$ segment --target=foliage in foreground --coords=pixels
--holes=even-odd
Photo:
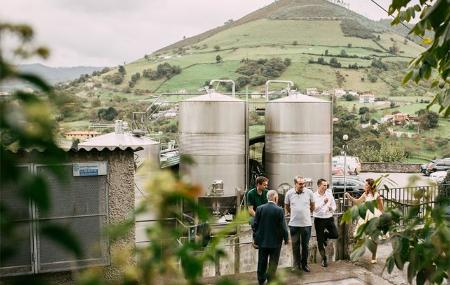
[[[54,165],[65,161],[66,153],[57,146],[54,139],[56,125],[51,115],[51,107],[49,103],[56,101],[52,88],[38,76],[24,72],[17,71],[12,64],[5,59],[5,50],[0,49],[0,85],[8,80],[18,80],[30,84],[35,88],[35,92],[17,91],[12,94],[10,98],[0,101],[0,233],[0,257],[5,260],[15,255],[18,250],[17,243],[22,237],[18,220],[23,215],[18,208],[8,204],[1,197],[10,193],[25,205],[32,202],[41,214],[48,213],[51,207],[49,193],[46,179],[41,174],[34,175],[16,166],[20,163],[18,159],[19,155],[13,152],[28,152],[28,156],[36,163],[49,164],[51,172],[64,181],[64,175]],[[27,58],[33,56],[47,57],[48,52],[45,48],[32,46],[33,31],[29,26],[0,23],[0,39],[7,35],[18,40],[19,46],[10,52],[20,58]],[[42,222],[39,228],[40,234],[50,239],[64,247],[78,257],[82,254],[78,243],[66,228],[55,223]]]
[[[433,79],[432,86],[439,86],[440,90],[435,96],[433,100],[428,107],[437,103],[440,107],[439,112],[446,117],[450,115],[450,82],[449,78],[450,72],[450,2],[447,0],[422,0],[418,1],[406,0],[393,0],[389,8],[389,15],[397,14],[392,22],[392,25],[408,22],[415,18],[417,13],[420,13],[420,19],[412,28],[409,34],[414,34],[420,37],[425,37],[426,31],[431,31],[434,36],[434,39],[424,38],[423,42],[429,47],[420,55],[410,63],[410,70],[406,75],[404,79],[404,83],[412,80],[417,83],[422,80],[428,80]]]
[[[96,268],[89,269],[82,273],[77,281],[79,285],[95,284],[204,284],[201,280],[205,265],[212,264],[219,258],[225,256],[225,251],[221,248],[220,243],[228,233],[234,230],[237,224],[231,223],[224,228],[210,240],[208,231],[209,211],[198,203],[197,199],[201,192],[201,187],[188,184],[176,179],[172,173],[162,171],[149,180],[146,186],[146,195],[132,216],[121,224],[111,227],[108,234],[113,241],[132,230],[135,226],[134,221],[136,215],[144,214],[150,211],[155,214],[156,222],[146,229],[146,236],[150,242],[144,246],[138,246],[133,250],[125,249],[117,255],[120,257],[112,262],[120,268],[122,280],[104,280],[104,272]],[[181,202],[185,210],[189,208],[202,226],[202,234],[187,240],[188,232],[195,228],[183,225],[184,217],[180,210]],[[237,282],[223,278],[216,284],[237,284]],[[236,223],[246,221],[246,215],[236,218]],[[133,256],[137,263],[129,263],[129,256]]]
[[[449,191],[440,191],[435,204],[430,203],[434,193],[427,192],[424,188],[414,191],[414,198],[407,207],[408,211],[402,211],[400,205],[394,203],[394,207],[388,209],[380,216],[371,219],[359,227],[355,237],[356,243],[350,256],[352,260],[356,260],[364,254],[366,248],[372,252],[376,250],[376,245],[388,243],[392,244],[392,251],[386,261],[385,267],[390,274],[396,266],[400,270],[407,270],[408,283],[412,283],[414,279],[418,285],[428,282],[432,284],[442,284],[448,277],[448,270],[450,266],[450,235],[449,222],[445,216],[445,210],[449,203]],[[377,201],[371,201],[348,209],[344,214],[342,221],[347,224],[360,219],[364,219],[368,210],[373,213]],[[445,181],[450,182],[450,173]]]

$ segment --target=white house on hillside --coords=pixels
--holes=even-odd
[[[362,103],[374,103],[375,101],[375,96],[371,93],[364,93],[359,96],[359,102]]]
[[[306,88],[306,95],[311,96],[316,96],[320,94],[317,89],[318,88]]]
[[[340,97],[344,96],[346,93],[347,92],[343,89],[339,88],[338,89],[334,89],[334,93],[335,97],[339,98]]]

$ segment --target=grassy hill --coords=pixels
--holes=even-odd
[[[422,47],[387,28],[385,23],[372,21],[349,10],[324,0],[279,0],[236,21],[165,47],[152,54],[125,65],[126,74],[121,84],[114,84],[104,79],[118,72],[116,68],[99,78],[93,79],[103,83],[104,88],[127,91],[131,76],[147,69],[155,69],[163,63],[179,66],[183,72],[170,78],[163,78],[156,80],[151,80],[141,77],[130,90],[141,89],[148,93],[177,92],[182,91],[193,92],[201,88],[206,80],[221,78],[237,79],[241,75],[235,72],[243,58],[253,59],[278,57],[291,59],[292,63],[278,79],[286,79],[293,80],[299,88],[316,87],[320,89],[329,89],[340,87],[362,91],[381,91],[385,97],[393,87],[385,81],[392,75],[389,71],[377,75],[381,78],[374,83],[360,80],[367,77],[373,58],[382,58],[384,62],[403,63],[403,67],[422,50]],[[310,59],[316,59],[323,56],[327,61],[336,56],[344,68],[340,70],[328,66],[309,64]],[[340,71],[347,80],[340,85],[335,74]],[[349,70],[348,65],[356,63],[361,68],[357,70]],[[260,91],[262,87],[249,85],[250,91]],[[222,63],[216,63],[217,54],[222,58]],[[338,56],[344,51],[349,57],[344,58]],[[396,52],[389,51],[395,46]],[[394,70],[393,75],[400,70]]]
[[[383,21],[375,22],[349,10],[324,0],[279,0],[240,19],[170,45],[125,65],[120,73],[118,67],[100,75],[75,81],[64,88],[80,98],[79,110],[63,119],[62,126],[66,129],[87,128],[90,120],[97,120],[96,113],[100,108],[115,107],[119,112],[119,118],[128,119],[133,111],[144,111],[160,93],[185,93],[198,92],[210,79],[231,79],[236,80],[244,75],[237,72],[244,63],[252,60],[278,58],[289,59],[290,63],[284,70],[273,79],[293,80],[298,88],[302,90],[313,87],[323,90],[332,90],[339,87],[360,92],[371,91],[378,97],[387,98],[386,104],[374,108],[372,115],[375,120],[396,110],[407,111],[425,107],[427,103],[413,103],[424,97],[429,101],[434,94],[426,84],[402,86],[401,81],[409,61],[423,51],[422,47],[391,29]],[[153,81],[143,76],[145,72],[155,73],[161,65],[179,66],[179,72],[165,76],[156,76]],[[159,122],[151,132],[173,130],[176,123],[172,119],[165,122]],[[265,88],[262,83],[241,86],[241,91],[262,92]],[[337,103],[351,111],[362,106],[357,102],[346,102],[340,99]],[[333,67],[329,65],[317,64],[319,58],[328,63],[333,59],[339,61],[340,67]],[[262,133],[261,124],[253,125],[251,131],[254,135]],[[422,152],[431,157],[431,152],[421,151],[428,143],[424,141],[415,152]],[[434,139],[439,130],[435,130],[426,135],[430,139]],[[395,101],[399,107],[393,109],[389,107],[389,100]],[[373,66],[374,62],[382,60],[383,68]],[[180,96],[167,97],[168,101],[180,100]],[[449,121],[442,121],[440,129],[448,126]],[[358,69],[348,68],[357,64]],[[130,87],[131,77],[135,78]]]

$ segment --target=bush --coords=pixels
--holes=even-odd
[[[169,79],[175,75],[176,75],[181,73],[181,69],[179,66],[171,65],[168,63],[158,64],[156,71],[155,71],[151,69],[147,69],[143,70],[143,77],[147,78],[151,80],[157,80],[165,77]]]
[[[366,146],[363,146],[363,148],[358,155],[362,161],[367,162],[397,162],[403,160],[406,156],[405,152],[399,143],[392,142],[388,142],[384,141],[380,143],[380,147],[378,148],[375,146],[370,145]]]
[[[264,84],[268,79],[268,78],[261,75],[255,74],[250,77],[250,84],[254,86],[258,86]]]
[[[343,19],[340,24],[341,29],[345,36],[356,37],[362,38],[365,39],[372,39],[376,37],[373,35],[373,31],[360,24],[357,20],[349,19]]]
[[[346,94],[342,97],[346,100],[344,101],[352,101],[356,100],[356,96],[354,96],[350,94],[346,93],[348,94]]]
[[[420,126],[423,129],[427,129],[436,128],[438,125],[439,119],[439,115],[436,113],[432,111],[426,109],[422,109],[417,112]]]
[[[369,108],[367,107],[360,107],[359,110],[359,115],[362,115],[366,113],[369,113]]]
[[[383,63],[381,59],[373,59],[371,63],[371,66],[377,68],[387,71],[388,70],[388,66],[384,63]]]
[[[374,83],[376,82],[378,78],[375,74],[371,73],[370,72],[367,76],[368,80],[373,83]]]
[[[107,121],[111,121],[115,119],[117,117],[118,113],[116,109],[112,107],[108,107],[110,108],[103,108],[98,110],[97,114],[99,119],[105,120]]]
[[[261,84],[262,77],[266,80],[270,78],[276,78],[280,76],[283,71],[287,68],[286,64],[290,64],[290,59],[286,59],[282,60],[279,58],[273,58],[269,59],[248,60],[250,59],[241,60],[241,66],[235,72],[250,78],[250,84],[257,86]],[[241,82],[247,82],[245,78],[241,78]],[[243,84],[239,86],[244,86]]]
[[[251,80],[250,79],[248,76],[241,76],[236,79],[236,86],[239,86],[240,89],[250,83]]]

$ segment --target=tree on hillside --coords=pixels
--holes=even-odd
[[[126,71],[124,66],[123,65],[119,65],[118,70],[120,74],[126,74]]]
[[[362,115],[366,113],[369,113],[369,108],[364,106],[362,107],[360,107],[359,110],[359,115]]]
[[[114,120],[117,116],[118,114],[117,110],[113,107],[108,107],[110,108],[102,108],[98,110],[98,118],[102,120],[110,121]]]
[[[435,128],[438,126],[439,119],[439,115],[436,113],[432,111],[426,109],[422,109],[417,112],[419,119],[420,128],[425,129],[425,130]]]
[[[214,50],[219,51],[221,49],[219,45],[215,45],[214,48]]]
[[[215,59],[216,59],[216,63],[218,63],[222,62],[222,57],[219,55],[217,55]]]
[[[397,14],[391,24],[395,25],[404,22],[408,22],[416,18],[416,14],[420,13],[419,21],[411,29],[410,34],[414,34],[420,37],[425,37],[424,41],[429,47],[410,63],[410,70],[405,76],[403,82],[405,83],[411,80],[417,83],[422,80],[428,80],[432,79],[432,86],[439,86],[440,90],[438,91],[430,105],[437,104],[440,106],[439,112],[443,113],[446,117],[450,115],[450,82],[449,78],[450,72],[450,55],[449,57],[450,43],[449,31],[450,29],[450,2],[445,0],[439,0],[435,1],[429,0],[422,0],[418,2],[410,0],[394,0],[389,8],[389,15]],[[428,34],[433,34],[433,39],[427,37]]]

